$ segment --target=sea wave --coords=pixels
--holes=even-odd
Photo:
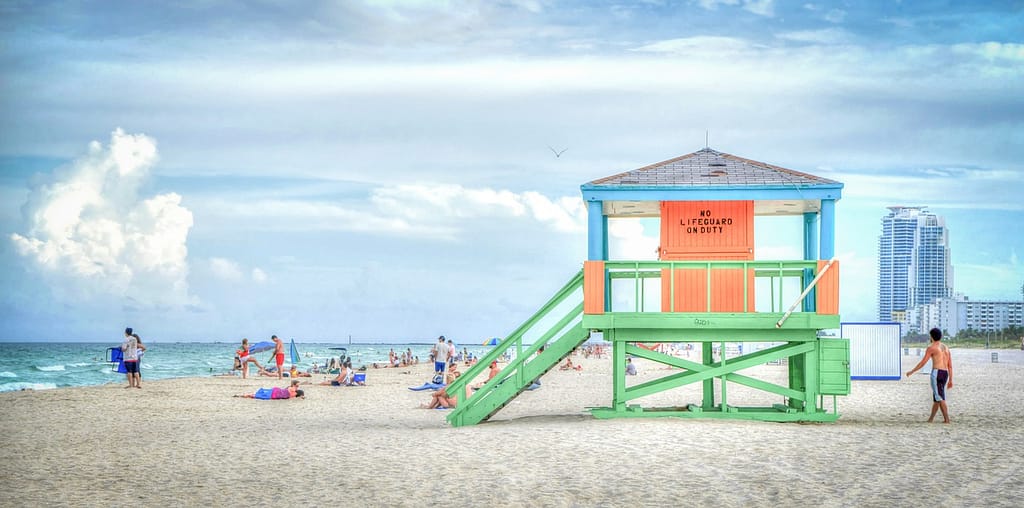
[[[53,365],[51,366],[34,366],[37,370],[50,372],[51,371],[65,371],[65,365]]]
[[[53,383],[35,383],[18,382],[14,383],[8,383],[0,385],[0,392],[26,390],[33,390],[56,389],[57,385]]]
[[[0,377],[6,377],[10,378],[19,377],[15,373],[8,371],[2,371],[4,372],[0,372]]]

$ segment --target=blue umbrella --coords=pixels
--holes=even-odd
[[[495,346],[499,344],[501,340],[500,338],[494,337],[484,342],[483,345],[488,346]]]
[[[252,344],[249,349],[249,353],[252,354],[261,352],[276,348],[276,343],[271,341],[263,341]]]

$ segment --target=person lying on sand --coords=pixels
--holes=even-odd
[[[234,395],[234,397],[258,399],[263,400],[277,400],[293,398],[304,398],[304,391],[298,388],[299,384],[299,380],[293,380],[287,388],[272,387],[274,388],[261,388],[252,393]]]

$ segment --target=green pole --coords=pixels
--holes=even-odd
[[[612,341],[613,347],[613,409],[617,412],[625,412],[625,356],[626,342]],[[606,330],[604,334],[610,333]]]
[[[707,379],[703,381],[703,395],[702,408],[709,411],[715,405],[714,388],[714,383],[713,379]],[[714,362],[713,358],[712,343],[705,341],[701,343],[702,345],[702,362],[704,366],[711,366]]]

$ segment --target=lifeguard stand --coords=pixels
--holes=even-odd
[[[589,259],[585,264],[583,327],[600,331],[613,345],[613,406],[591,410],[596,417],[635,416],[672,416],[738,418],[781,421],[796,420],[829,421],[838,418],[833,397],[832,413],[823,408],[823,396],[849,394],[848,341],[818,337],[820,330],[838,328],[838,262],[833,259],[835,202],[841,197],[842,183],[735,156],[706,148],[691,154],[584,184],[581,189],[589,211]],[[658,262],[608,261],[607,220],[614,217],[659,217],[661,240]],[[754,261],[754,219],[755,215],[802,215],[803,261]],[[702,383],[703,400],[699,404],[651,409],[626,404],[631,400],[693,383]],[[628,387],[624,368],[627,355],[654,361],[683,371]],[[778,403],[755,407],[732,407],[727,400],[729,382],[777,395]],[[781,386],[740,374],[741,370],[769,362],[788,363],[788,386]],[[701,364],[652,350],[651,343],[699,343]],[[645,302],[645,280],[660,281],[661,307],[651,312]],[[627,299],[632,308],[617,308],[611,289],[622,292],[622,280],[634,296]],[[752,343],[754,351],[727,359],[727,343]],[[769,294],[770,301],[760,313],[755,305],[755,294]],[[787,281],[800,292],[783,298]],[[718,379],[720,400],[715,399],[714,380]]]
[[[595,418],[664,416],[750,419],[776,421],[833,421],[839,417],[835,396],[850,393],[849,346],[845,339],[819,337],[819,331],[839,328],[839,267],[834,255],[835,202],[841,198],[842,183],[704,148],[687,155],[586,183],[580,187],[588,209],[588,258],[582,270],[539,310],[449,388],[460,400],[446,418],[454,425],[473,424],[487,419],[597,331],[613,346],[612,406],[590,409]],[[803,259],[778,261],[754,260],[754,216],[796,215],[802,217]],[[658,261],[609,260],[609,218],[660,218]],[[701,386],[701,401],[651,409],[630,401],[697,383]],[[625,373],[626,356],[642,358],[679,371],[630,386]],[[516,358],[468,399],[462,386],[482,372],[486,364],[511,349]],[[727,403],[730,383],[761,391],[772,400],[759,406],[741,407]],[[787,364],[787,383],[777,384],[739,372],[767,363]],[[659,351],[655,344],[699,344],[700,363]],[[756,345],[730,358],[728,345],[740,343]],[[825,396],[832,396],[831,412],[825,405]],[[523,341],[528,332],[535,335],[532,342]]]

